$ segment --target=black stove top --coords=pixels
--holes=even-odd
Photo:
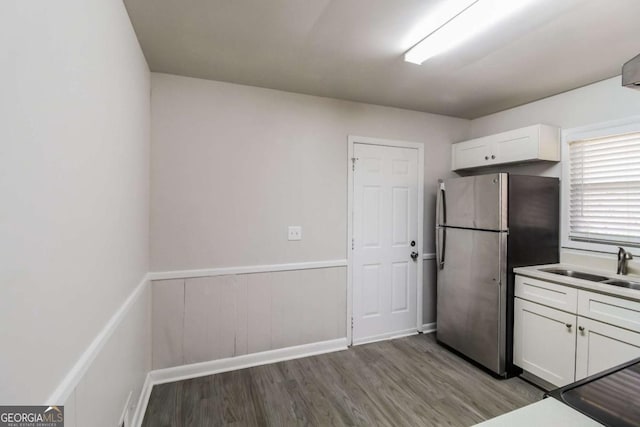
[[[604,425],[614,427],[640,427],[640,358],[625,364],[550,392],[548,395],[555,398]]]

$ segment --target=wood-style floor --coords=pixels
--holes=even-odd
[[[287,426],[301,425],[324,426],[336,425],[435,426],[468,426],[499,415],[541,399],[543,392],[518,378],[498,380],[437,344],[434,334],[416,336],[353,347],[348,350],[155,386],[152,391],[143,426]]]

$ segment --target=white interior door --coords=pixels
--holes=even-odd
[[[417,269],[419,261],[415,255],[421,256],[418,243],[418,178],[418,149],[354,143],[353,151],[355,162],[353,177],[353,322],[352,339],[355,344],[409,334],[417,331]]]

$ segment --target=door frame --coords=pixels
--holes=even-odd
[[[347,249],[347,315],[346,324],[348,346],[353,344],[353,256],[352,241],[353,237],[354,173],[352,157],[354,157],[354,144],[360,144],[417,149],[418,159],[418,195],[417,205],[418,209],[418,242],[416,250],[418,252],[416,282],[416,327],[418,332],[422,332],[422,319],[423,279],[424,215],[424,143],[349,135],[348,140],[347,167],[348,174],[347,179],[348,194],[347,213],[348,220],[346,245]]]

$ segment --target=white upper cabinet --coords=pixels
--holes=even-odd
[[[453,144],[452,149],[452,170],[476,168],[480,166],[487,166],[496,160],[491,159],[492,143],[486,138],[476,139]]]
[[[556,127],[540,124],[535,125],[457,143],[452,145],[452,170],[472,169],[503,164],[545,160],[546,161],[560,161],[560,130]]]

